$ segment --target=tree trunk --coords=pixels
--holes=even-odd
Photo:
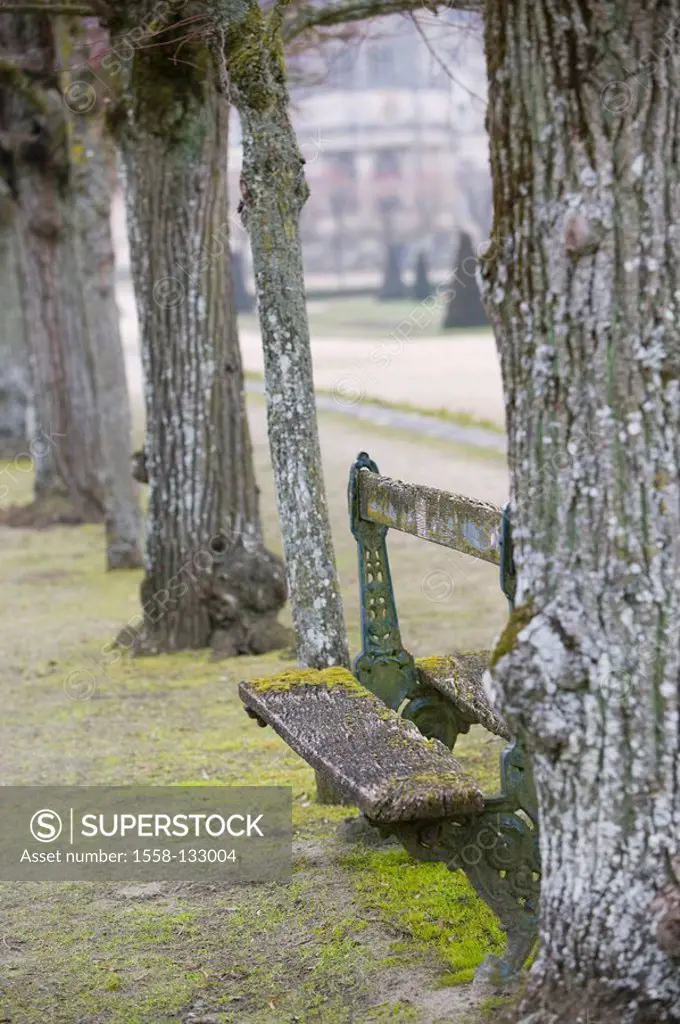
[[[23,452],[30,455],[27,418],[29,398],[28,381],[28,359],[19,273],[17,228],[15,205],[9,191],[0,178],[0,459],[13,460]],[[0,494],[4,493],[6,482],[0,480]],[[0,498],[0,509],[6,505]]]
[[[116,185],[116,148],[107,127],[105,98],[97,93],[97,79],[83,69],[89,56],[89,44],[86,26],[82,19],[62,18],[54,20],[59,66],[66,69],[62,75],[62,91],[68,111],[70,183],[73,191],[77,224],[80,271],[98,413],[105,509],[107,565],[109,569],[136,568],[141,566],[139,492],[131,473],[132,423],[115,288],[115,264],[111,228],[111,199]]]
[[[16,14],[3,19],[0,31],[5,52],[19,55],[41,43],[30,76],[6,61],[3,79],[4,172],[11,192],[17,197],[24,308],[37,427],[30,453],[35,454],[35,502],[27,507],[11,510],[5,518],[10,524],[43,526],[58,522],[76,523],[106,519],[108,567],[139,565],[139,525],[135,493],[130,475],[130,419],[114,292],[108,197],[111,186],[111,148],[106,141],[103,104],[85,102],[96,95],[90,84],[78,83],[74,92],[71,72],[54,73],[54,67],[69,68],[82,63],[87,55],[86,33],[80,20]]]
[[[171,62],[164,50],[139,48],[131,63],[128,117],[123,136],[133,277],[139,312],[146,387],[146,420],[145,461],[149,484],[146,574],[142,585],[143,623],[133,642],[137,650],[152,652],[212,645],[225,654],[261,653],[288,643],[288,633],[276,620],[286,598],[283,563],[264,548],[243,388],[243,378],[230,273],[227,188],[228,101],[216,91],[212,65],[205,47],[187,40],[180,63]]]
[[[52,470],[41,474],[34,504],[16,512],[10,521],[15,525],[47,525],[54,522],[100,522],[104,514],[104,494],[95,388],[78,259],[76,213],[67,178],[59,181],[59,175],[68,175],[68,165],[32,163],[30,157],[19,162],[17,174],[27,318],[32,384],[40,430],[52,441],[49,458]],[[55,95],[51,101],[61,102]]]
[[[239,112],[243,131],[242,216],[250,236],[254,263],[258,309],[264,353],[268,429],[285,557],[288,586],[296,631],[298,663],[314,668],[350,664],[340,589],[336,571],[324,484],[317,424],[299,223],[300,214],[308,194],[300,150],[290,121],[282,42],[273,20],[268,26],[255,0],[229,0],[225,41],[226,77],[233,101]]]
[[[35,437],[40,439],[41,458],[37,467],[35,502],[24,508],[10,508],[4,520],[15,525],[48,525],[53,522],[101,521],[103,513],[103,493],[101,484],[97,416],[77,258],[75,212],[69,181],[66,110],[54,82],[55,50],[50,21],[42,16],[18,14],[0,18],[0,44],[5,53],[18,55],[39,49],[39,60],[30,74],[8,64],[2,78],[1,128],[3,132],[3,177],[17,203],[23,301],[32,391],[35,407]]]
[[[393,301],[408,298],[408,290],[402,279],[402,246],[395,244],[387,244],[383,282],[377,297],[382,301]]]
[[[298,664],[308,667],[349,666],[349,653],[339,581],[336,570],[324,483],[317,423],[299,221],[308,192],[303,170],[304,163],[290,119],[282,40],[275,20],[282,8],[275,11],[268,25],[254,0],[235,0],[227,4],[229,18],[224,37],[225,84],[239,112],[243,132],[242,201],[240,208],[252,245],[260,327],[264,354],[268,431],[289,591],[295,628]],[[330,782],[317,772],[317,797],[321,803],[344,803],[343,799]]]
[[[499,346],[505,388],[518,606],[495,651],[492,688],[507,719],[532,752],[540,809],[542,870],[541,949],[519,1017],[525,1023],[648,1024],[680,1020],[680,888],[670,863],[680,853],[680,369],[678,256],[680,52],[674,42],[678,3],[611,3],[601,0],[487,0],[486,46],[490,84],[489,112],[495,212],[494,245],[484,268],[487,301]]]
[[[451,276],[451,288],[447,289],[448,299],[442,329],[466,329],[472,327],[488,326],[488,319],[481,298],[476,276],[479,259],[474,252],[470,236],[464,232],[461,236]]]

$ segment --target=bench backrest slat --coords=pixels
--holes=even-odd
[[[494,564],[500,565],[500,545],[502,509],[492,504],[432,488],[396,480],[374,473],[367,469],[360,469],[359,514],[362,520],[379,524],[470,555]]]

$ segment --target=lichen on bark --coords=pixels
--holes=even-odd
[[[314,668],[350,664],[339,584],[334,559],[319,446],[299,225],[300,214],[308,194],[301,155],[290,119],[280,26],[281,13],[285,4],[278,4],[267,17],[253,0],[221,0],[218,9],[223,32],[221,54],[224,85],[240,115],[243,134],[242,199],[241,212],[251,240],[264,355],[268,426],[289,591],[296,633],[299,664]]]
[[[533,615],[518,631],[511,625],[493,667],[490,685],[500,711],[531,751],[540,806],[542,871],[541,946],[526,998],[514,1019],[545,1024],[591,1020],[633,1024],[680,1021],[680,977],[676,961],[658,941],[655,899],[667,881],[666,862],[680,853],[680,578],[676,570],[680,553],[680,387],[668,368],[678,365],[680,300],[676,255],[680,233],[680,164],[678,157],[680,55],[674,42],[678,3],[614,4],[604,0],[487,0],[486,40],[496,245],[482,268],[486,304],[495,329],[504,381],[518,605],[533,602]]]

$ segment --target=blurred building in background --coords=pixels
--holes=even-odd
[[[489,227],[490,195],[487,140],[484,126],[486,77],[481,33],[477,20],[452,12],[438,16],[420,14],[419,27],[401,15],[356,28],[351,39],[333,41],[297,57],[291,67],[293,116],[311,193],[301,219],[307,276],[320,275],[342,278],[380,274],[387,244],[403,246],[406,266],[413,264],[417,252],[424,251],[434,269],[449,269],[459,230],[467,229],[481,241]],[[238,205],[241,150],[240,128],[234,116],[230,157],[232,202]],[[244,246],[245,237],[236,232],[235,246]]]

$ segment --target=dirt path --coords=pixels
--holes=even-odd
[[[493,335],[474,332],[448,337],[419,337],[417,329],[402,343],[395,326],[386,330],[383,341],[328,337],[312,339],[315,386],[332,392],[339,404],[349,406],[374,398],[431,409],[464,413],[504,425],[504,411],[500,373]],[[245,370],[263,372],[260,334],[241,330],[240,335]]]
[[[504,411],[500,371],[492,333],[462,332],[455,336],[419,337],[417,329],[402,344],[389,334],[396,332],[397,324],[386,329],[383,340],[354,338],[321,337],[311,340],[316,388],[331,392],[339,408],[352,411],[372,398],[429,409],[463,413],[504,426]],[[132,289],[129,280],[121,279],[118,284],[118,298],[131,394],[141,396],[141,368],[138,351],[138,334]],[[244,370],[263,373],[263,358],[259,333],[241,328],[240,336]]]
[[[421,344],[432,347],[431,359],[422,351],[414,366],[413,353],[404,352],[391,368],[379,369],[369,360],[381,342],[350,339],[324,339],[313,343],[315,383],[318,390],[317,405],[319,410],[344,413],[372,424],[394,428],[425,436],[485,448],[503,454],[506,440],[502,434],[473,425],[465,425],[411,411],[381,407],[370,399],[414,405],[424,410],[457,412],[504,426],[501,387],[492,340],[479,333],[452,339],[424,339]],[[135,405],[141,406],[143,383],[133,296],[128,281],[118,283],[118,295],[129,388]],[[241,329],[240,338],[245,371],[263,375],[263,361],[259,334]],[[261,394],[264,386],[257,380],[247,380],[246,389]],[[363,363],[358,357],[363,353],[369,359]]]
[[[415,304],[406,316],[411,320],[386,322],[382,338],[331,337],[312,337],[312,349],[316,387],[333,392],[340,404],[351,405],[373,398],[431,409],[447,409],[505,425],[500,370],[492,332],[458,332],[454,335],[427,336],[433,322],[440,320],[441,309],[429,321],[427,311]],[[125,275],[129,269],[129,255],[122,204],[117,203],[113,223],[117,262],[121,276],[118,282],[118,297],[132,393],[141,394],[141,378],[138,355],[138,335],[131,281]],[[240,332],[244,366],[247,371],[262,372],[263,362],[259,332],[243,328]]]

